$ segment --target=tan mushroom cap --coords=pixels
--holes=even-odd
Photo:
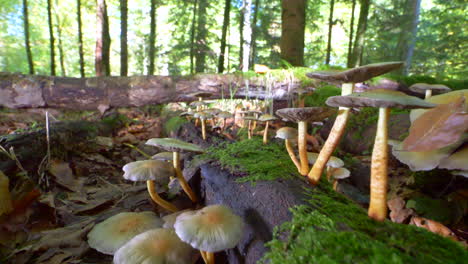
[[[152,156],[152,159],[156,160],[171,161],[173,160],[173,152],[162,152],[158,153]]]
[[[187,116],[193,116],[194,114],[194,112],[188,111],[184,112],[183,112],[178,115],[182,117]]]
[[[200,153],[205,151],[200,147],[200,146],[173,138],[153,138],[148,140],[145,144],[154,146],[159,147],[166,150],[166,151],[179,152],[189,151],[192,152],[198,152]]]
[[[123,168],[124,173],[123,177],[128,180],[135,181],[143,181],[154,180],[164,185],[168,183],[170,177],[175,175],[174,167],[170,163],[159,160],[143,160],[141,161],[137,161],[126,164]]]
[[[225,111],[221,111],[223,112],[219,112],[217,115],[218,118],[229,118],[233,117],[233,114],[229,112]]]
[[[402,109],[425,108],[431,108],[436,106],[436,105],[416,97],[407,95],[402,92],[384,89],[377,89],[371,91],[359,93],[353,93],[349,95],[345,96],[334,96],[330,97],[326,100],[326,104],[333,107],[367,107],[398,108]]]
[[[314,72],[305,74],[307,77],[329,82],[354,83],[358,83],[366,81],[372,78],[389,72],[399,68],[404,65],[404,62],[385,62],[383,63],[379,63],[366,65],[339,72],[333,72],[329,71],[325,72]]]
[[[243,119],[246,120],[251,120],[254,121],[259,119],[253,116],[244,116]]]
[[[344,166],[344,162],[340,158],[333,156],[331,156],[328,161],[326,165],[327,166],[335,168],[339,168]],[[316,161],[318,157],[319,153],[311,152],[307,152],[307,155],[309,164],[314,164]]]
[[[202,112],[208,113],[212,115],[216,115],[221,112],[221,110],[217,108],[208,108],[210,109],[206,109]]]
[[[190,264],[193,250],[189,245],[181,241],[180,239],[172,229],[167,229],[157,228],[138,235],[132,239],[115,253],[113,261],[114,264]]]
[[[465,146],[440,162],[439,168],[442,168],[452,170],[458,170],[467,171],[468,169],[468,145],[465,145]]]
[[[163,222],[164,220],[163,228],[174,228],[174,225],[178,216],[183,213],[186,212],[191,211],[193,210],[187,209],[180,211],[171,214],[165,215],[167,216],[162,217]]]
[[[137,235],[151,229],[162,227],[163,221],[156,216],[153,212],[143,212],[139,213],[129,212],[124,212],[113,216],[98,224],[88,233],[88,243],[91,248],[93,248],[102,253],[112,255],[121,247]]]
[[[193,103],[192,101],[189,105],[194,107],[203,106],[207,105],[207,103],[202,101],[194,101]]]
[[[350,171],[348,169],[344,168],[335,168],[332,175],[333,178],[338,180],[340,179],[344,179],[350,177]]]
[[[442,93],[451,91],[451,89],[445,85],[441,84],[435,84],[419,83],[415,83],[409,87],[409,90],[418,93],[425,93],[426,90],[431,90],[434,92],[438,93]]]
[[[303,108],[285,108],[277,110],[276,113],[279,116],[287,120],[298,123],[299,122],[309,122],[322,121],[326,118],[336,113],[336,109],[331,108],[327,107],[305,107]]]
[[[297,129],[290,127],[282,127],[276,131],[276,138],[292,140],[290,139],[297,139],[298,137],[298,133]]]
[[[278,118],[272,115],[268,114],[262,114],[264,115],[260,116],[258,120],[261,121],[265,122],[268,121],[273,121],[278,120]]]
[[[198,118],[203,119],[201,120],[205,120],[213,118],[213,114],[210,113],[205,111],[200,112],[198,114]]]
[[[177,234],[184,242],[191,244],[194,248],[208,252],[215,252],[235,247],[242,237],[243,234],[244,224],[241,218],[233,213],[229,208],[223,205],[211,205],[197,211],[185,212],[178,216],[174,227]]]
[[[204,91],[200,91],[198,92],[190,93],[189,96],[194,97],[198,97],[207,98],[213,95],[213,93]]]

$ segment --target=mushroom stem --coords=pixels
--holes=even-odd
[[[305,96],[299,96],[298,105],[299,108],[303,108],[305,105]]]
[[[252,135],[251,130],[251,126],[252,120],[249,120],[248,123],[248,139],[251,139]]]
[[[150,195],[150,196],[154,202],[167,210],[172,212],[176,212],[179,211],[177,207],[161,198],[155,189],[155,182],[152,180],[148,180],[147,183],[147,189]]]
[[[309,171],[309,167],[307,153],[307,142],[306,138],[307,130],[307,122],[301,121],[299,122],[298,123],[298,145],[300,161],[300,173],[301,175],[306,176],[307,175]]]
[[[206,124],[204,119],[200,119],[201,123],[202,131],[202,136],[203,140],[206,140]]]
[[[206,252],[206,256],[208,261],[208,264],[215,264],[215,260],[214,253],[212,252]]]
[[[321,150],[317,159],[308,175],[309,181],[312,185],[317,185],[319,181],[325,167],[328,161],[339,142],[344,132],[346,125],[350,112],[350,108],[346,107],[339,107],[338,115],[335,120],[334,124],[328,137]],[[354,88],[354,83],[344,83],[342,86],[342,95],[347,95],[351,94]]]
[[[432,95],[432,90],[431,89],[427,89],[426,91],[425,89],[425,99],[427,99],[431,97]]]
[[[222,130],[220,131],[224,132],[226,125],[226,118],[223,118],[222,125]]]
[[[291,159],[297,168],[299,172],[301,167],[299,162],[300,161],[298,161],[293,149],[291,143],[288,139],[285,139],[285,145],[288,153]]]
[[[388,128],[389,108],[379,108],[379,115],[376,136],[372,154],[371,169],[371,179],[370,202],[368,212],[369,217],[377,221],[385,221],[387,214],[387,183],[388,149],[387,140],[388,142]]]
[[[173,164],[175,171],[177,179],[178,179],[181,186],[184,191],[195,204],[198,200],[196,195],[190,187],[183,175],[180,164],[180,153],[178,152],[173,152]]]
[[[197,117],[195,120],[195,124],[194,124],[196,128],[198,126],[199,120]]]
[[[200,253],[205,263],[208,263],[208,260],[206,256],[206,252],[201,250],[200,249]]]
[[[268,135],[269,121],[266,121],[265,130],[264,129],[263,140],[263,144],[267,144],[268,142]]]

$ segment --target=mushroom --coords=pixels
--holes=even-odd
[[[211,92],[201,91],[197,91],[199,92],[195,92],[188,95],[192,97],[197,97],[199,101],[203,101],[204,98],[207,98],[213,95]]]
[[[153,201],[167,210],[174,212],[179,211],[175,206],[161,198],[158,194],[156,190],[156,184],[156,179],[159,185],[167,185],[169,182],[169,178],[175,174],[174,168],[168,163],[163,161],[157,160],[145,160],[133,162],[126,164],[123,168],[124,173],[123,177],[128,180],[135,181],[146,181],[149,194]]]
[[[196,107],[196,111],[200,111],[204,108],[203,107],[207,105],[208,104],[202,101],[193,101],[195,102],[191,102],[189,105],[192,107]]]
[[[382,89],[378,89],[367,92],[356,93],[346,96],[333,96],[327,99],[327,105],[337,107],[379,107],[379,114],[375,141],[372,154],[371,171],[371,181],[370,202],[368,216],[378,221],[383,221],[387,215],[387,173],[388,151],[388,131],[387,131],[389,112],[390,108],[404,108],[408,109],[415,108],[430,108],[435,106],[435,104],[429,103],[416,97],[407,95],[401,92]]]
[[[203,140],[206,140],[206,120],[208,119],[212,119],[213,117],[213,115],[209,113],[205,112],[199,112],[198,114],[198,118],[200,119],[202,130],[202,136]]]
[[[167,228],[172,229],[174,228],[174,225],[176,221],[176,218],[181,214],[185,212],[192,211],[189,209],[185,209],[187,210],[182,210],[177,212],[166,215],[161,219],[164,221],[163,228]]]
[[[161,152],[152,156],[151,158],[155,160],[169,161],[172,162],[173,160],[173,153],[171,152]]]
[[[266,144],[268,143],[268,136],[269,122],[279,119],[274,116],[269,114],[262,114],[264,115],[260,116],[259,121],[266,122],[265,127],[264,133],[263,136],[263,143]]]
[[[440,84],[435,84],[419,83],[415,83],[409,87],[409,90],[416,93],[424,93],[425,95],[425,99],[427,99],[431,97],[433,92],[441,93],[445,93],[450,91],[452,90],[448,87],[444,85]]]
[[[345,168],[343,168],[344,164],[344,162],[340,159],[336,157],[332,156],[331,156],[326,165],[326,171],[327,179],[333,183],[333,189],[336,190],[337,186],[337,180],[347,178],[350,176],[350,171]],[[307,155],[309,164],[314,164],[316,161],[319,155],[319,153],[312,152],[308,152]]]
[[[305,106],[305,95],[310,94],[314,91],[313,90],[301,88],[296,88],[298,89],[294,89],[292,92],[297,95],[297,107],[301,108]]]
[[[308,175],[309,170],[309,166],[307,158],[307,142],[306,138],[307,132],[307,122],[312,122],[324,120],[326,118],[335,113],[334,109],[327,107],[307,107],[303,108],[285,108],[277,110],[276,113],[279,116],[290,121],[298,123],[298,145],[301,168],[299,173],[304,176]]]
[[[192,211],[183,213],[178,216],[174,225],[175,231],[182,241],[188,243],[193,247],[200,250],[207,264],[215,264],[214,252],[223,250],[235,247],[242,237],[243,233],[244,224],[241,218],[233,213],[229,208],[223,205],[211,205],[196,211]]]
[[[13,209],[13,207],[11,197],[9,190],[9,179],[1,170],[0,172],[0,217],[1,215],[10,213]]]
[[[217,117],[222,119],[223,120],[222,125],[222,131],[224,132],[226,125],[226,120],[227,118],[231,118],[233,117],[233,113],[232,115],[231,113],[226,111],[223,111],[219,113],[218,112]]]
[[[401,62],[387,62],[385,63],[371,64],[343,71],[339,72],[323,72],[307,73],[306,75],[310,78],[318,79],[323,81],[332,82],[337,82],[342,84],[342,96],[348,95],[352,93],[354,88],[355,83],[363,82],[375,77],[399,68],[405,63]],[[337,116],[330,133],[319,154],[318,160],[313,166],[308,175],[309,181],[314,185],[318,184],[326,164],[339,142],[344,132],[350,111],[349,107],[339,107]]]
[[[146,144],[162,148],[173,153],[173,168],[174,166],[176,176],[178,179],[182,188],[192,201],[196,203],[198,199],[195,194],[186,181],[183,175],[180,164],[180,152],[182,151],[186,152],[187,151],[200,153],[203,152],[203,149],[196,145],[172,138],[152,138],[147,141]]]
[[[439,168],[447,169],[452,170],[457,170],[468,171],[468,145],[464,145],[461,149],[458,150],[448,157],[447,157],[440,162]]]
[[[104,254],[112,255],[121,247],[137,235],[151,229],[162,227],[163,221],[152,212],[142,212],[138,213],[132,212],[123,212],[113,216],[100,223],[96,224],[88,234],[88,243],[90,247]]]
[[[278,129],[276,133],[276,138],[280,138],[285,140],[285,146],[288,153],[291,159],[297,168],[300,173],[301,166],[299,161],[298,161],[291,144],[291,140],[297,140],[298,136],[298,132],[297,129],[289,127],[283,127],[279,129]]]
[[[257,119],[256,117],[252,116],[244,116],[243,118],[244,120],[248,120],[248,126],[247,130],[248,134],[248,139],[251,139],[252,137],[252,121],[256,121]]]
[[[193,250],[189,245],[180,240],[180,239],[172,229],[168,229],[156,228],[158,229],[153,229],[136,236],[118,250],[115,254],[113,260],[113,264],[140,264],[144,263],[159,264],[190,264]]]

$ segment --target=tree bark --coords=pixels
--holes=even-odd
[[[351,56],[348,62],[348,68],[355,67],[362,65],[363,47],[364,49],[365,34],[367,27],[368,16],[370,4],[371,4],[371,0],[361,0],[360,15],[359,14],[358,26]]]
[[[108,18],[106,8],[106,4],[105,0],[97,0],[97,11],[96,38],[95,61],[95,66],[96,76],[110,76],[110,61],[109,63],[110,55],[110,38],[109,31]]]
[[[353,40],[354,34],[354,24],[355,16],[354,16],[356,4],[356,0],[352,0],[352,9],[351,13],[350,30],[348,48],[347,63],[349,66],[351,57]]]
[[[226,47],[226,41],[227,31],[229,24],[230,20],[230,16],[231,0],[225,0],[224,16],[222,30],[220,53],[218,61],[218,73],[222,73],[224,70],[224,62]]]
[[[66,76],[66,70],[64,60],[64,56],[65,56],[63,48],[62,37],[62,27],[61,22],[59,16],[55,10],[54,11],[56,20],[57,34],[58,40],[59,60],[61,72],[61,76]]]
[[[200,73],[205,71],[206,55],[208,48],[206,41],[207,36],[206,21],[207,23],[206,13],[208,2],[203,0],[199,2],[197,18],[197,31],[195,37],[195,45],[196,49],[195,60],[195,72]]]
[[[34,74],[34,67],[31,50],[30,43],[29,28],[28,9],[28,4],[27,0],[23,0],[23,8],[24,30],[25,42],[26,54],[28,62],[29,68],[29,74]]]
[[[85,77],[85,73],[84,66],[85,68],[84,57],[83,47],[82,30],[81,11],[81,0],[77,0],[77,14],[78,34],[78,41],[79,55],[80,75],[83,79]]]
[[[253,65],[255,64],[256,54],[256,40],[258,33],[257,20],[258,22],[258,14],[260,7],[260,0],[255,0],[255,4],[254,2],[255,7],[253,16],[252,31],[252,38],[250,48],[250,52],[249,61],[250,69],[253,69]]]
[[[419,20],[421,0],[407,0],[406,3],[403,18],[399,21],[401,21],[401,31],[396,49],[398,56],[397,60],[405,61],[405,66],[401,69],[400,74],[407,75],[410,67],[414,51],[415,44]]]
[[[151,0],[150,15],[150,26],[149,47],[149,54],[148,52],[149,62],[147,72],[148,75],[152,75],[154,74],[155,66],[155,50],[156,30],[156,0]]]
[[[127,20],[128,16],[127,15],[128,13],[127,0],[120,0],[121,24],[121,34],[120,43],[121,47],[120,56],[120,75],[123,76],[127,76],[128,74],[128,56],[127,35]]]
[[[194,73],[194,69],[195,49],[195,44],[196,24],[196,17],[198,4],[198,0],[194,0],[193,12],[192,17],[191,29],[190,38],[190,73],[192,74]]]
[[[281,54],[281,58],[294,66],[304,66],[304,42],[306,7],[306,0],[282,0],[282,32],[280,42]]]
[[[244,40],[244,36],[242,32],[244,31],[244,20],[243,11],[243,7],[242,5],[239,11],[239,33],[240,31],[239,38],[239,69],[242,69],[243,56],[244,52],[243,53],[244,44],[243,46]]]
[[[55,76],[56,75],[55,68],[55,49],[54,51],[55,44],[55,40],[53,31],[53,27],[51,9],[52,9],[51,4],[51,0],[47,0],[47,4],[48,24],[49,28],[50,54],[50,74],[51,76]]]
[[[242,50],[242,62],[241,60],[242,65],[241,69],[245,72],[249,70],[250,52],[250,51],[252,36],[251,12],[252,10],[252,0],[243,0],[242,13],[243,25],[243,29],[241,33],[243,35]]]
[[[331,0],[330,5],[329,19],[328,30],[328,34],[327,47],[325,64],[328,65],[330,64],[331,48],[332,30],[334,22],[333,19],[334,8],[335,0]]]

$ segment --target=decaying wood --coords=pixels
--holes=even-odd
[[[213,93],[212,98],[221,98],[223,93],[225,98],[229,98],[231,90],[237,96],[243,96],[248,95],[252,98],[264,98],[270,96],[265,86],[266,80],[262,77],[249,78],[247,89],[246,82],[242,76],[232,74],[226,75],[206,74],[190,76],[143,76],[121,77],[96,77],[86,78],[54,77],[34,75],[25,75],[14,73],[0,73],[0,106],[11,108],[34,108],[43,107],[84,110],[106,109],[110,107],[126,107],[173,102],[192,101],[196,99],[188,94],[198,91],[205,91]],[[271,91],[271,96],[278,100],[287,98],[289,90],[298,86],[299,82],[291,83],[280,81],[273,84]]]

